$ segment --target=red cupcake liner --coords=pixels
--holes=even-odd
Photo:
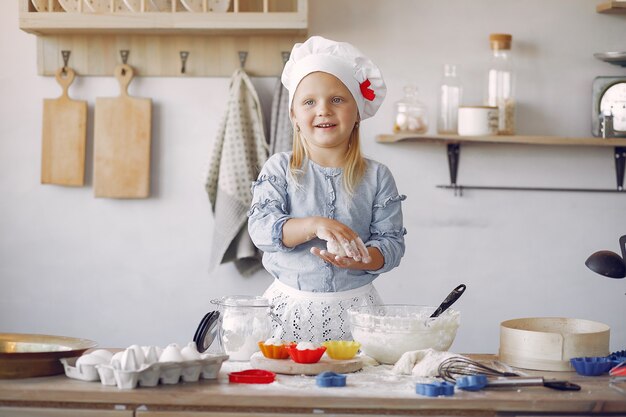
[[[286,347],[287,352],[288,350],[289,355],[294,362],[307,364],[316,363],[320,360],[327,348],[323,346],[316,349],[298,350],[295,344]]]

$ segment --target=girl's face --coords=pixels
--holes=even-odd
[[[292,103],[291,116],[295,126],[299,127],[300,133],[306,141],[312,151],[328,149],[334,149],[346,153],[351,133],[358,119],[358,110],[356,102],[349,90],[339,79],[332,75],[324,72],[315,72],[304,77],[297,87]]]

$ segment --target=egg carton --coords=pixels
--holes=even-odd
[[[153,387],[159,384],[176,384],[181,381],[188,382],[196,382],[200,379],[216,379],[223,362],[228,359],[228,355],[215,355],[205,354],[201,359],[176,362],[157,362],[143,365],[137,370],[127,370],[119,369],[110,364],[84,365],[76,366],[77,357],[60,359],[64,367],[66,376],[75,379],[86,381],[98,381],[107,386],[116,386],[120,389],[133,389],[138,386],[147,387]]]

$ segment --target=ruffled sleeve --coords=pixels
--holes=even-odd
[[[378,174],[378,187],[372,211],[372,221],[370,227],[370,240],[366,242],[366,246],[379,248],[384,258],[384,265],[380,269],[368,272],[372,274],[380,274],[389,271],[398,266],[405,251],[404,235],[406,234],[406,230],[403,226],[403,217],[402,213],[401,202],[405,200],[406,196],[398,193],[394,178],[387,167],[382,166]]]
[[[287,175],[289,155],[282,153],[273,156],[266,162],[257,180],[253,182],[251,188],[253,196],[251,207],[248,213],[248,230],[254,244],[263,252],[289,251],[293,249],[285,246],[282,241],[282,231],[284,223],[291,218],[289,214],[289,202],[287,192]]]

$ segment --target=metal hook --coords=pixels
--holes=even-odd
[[[66,70],[68,66],[69,59],[70,57],[71,51],[67,50],[61,50],[63,61],[64,62],[62,71],[63,75],[66,75],[67,71]]]
[[[245,66],[245,65],[247,58],[248,52],[246,51],[239,51],[239,59],[242,70]]]
[[[120,50],[120,54],[122,61],[123,64],[126,65],[128,60],[129,52],[129,50]],[[121,71],[121,75],[124,76],[126,72],[125,69],[122,69]]]
[[[284,66],[287,63],[290,58],[290,52],[286,51],[282,51],[284,52],[281,52],[283,64]]]
[[[129,54],[129,50],[120,50],[120,54],[122,61],[123,64],[127,64]]]
[[[186,64],[189,53],[188,51],[180,51],[180,56],[182,65],[181,69],[181,73],[184,74],[186,71]]]

